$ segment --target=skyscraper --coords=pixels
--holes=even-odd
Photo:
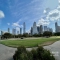
[[[26,33],[26,26],[24,21],[23,26],[23,34]]]
[[[31,36],[33,33],[33,27],[31,27]]]
[[[17,36],[19,33],[19,31],[17,31]]]
[[[8,33],[10,33],[10,28],[8,28]]]
[[[15,35],[16,35],[16,29],[12,29],[12,34]]]
[[[20,34],[22,34],[22,28],[20,28]]]
[[[44,26],[44,32],[48,30],[47,26]]]
[[[1,37],[3,35],[3,31],[1,31]]]
[[[53,29],[51,28],[48,30],[51,32],[53,32]]]
[[[40,27],[38,25],[37,28],[38,34],[40,34]]]
[[[58,25],[56,21],[55,24],[55,32],[58,32]]]
[[[56,34],[58,32],[60,32],[60,25],[59,27],[56,21],[55,23],[55,30]]]
[[[40,34],[43,34],[43,27],[44,26],[40,25]]]
[[[38,34],[36,23],[35,21],[33,24],[33,35],[36,34]]]

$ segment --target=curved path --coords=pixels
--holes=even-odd
[[[44,46],[44,48],[50,50],[50,52],[54,55],[56,60],[60,60],[60,41],[58,41],[54,43],[53,44],[48,46]]]
[[[5,46],[1,44],[0,45],[0,60],[13,60],[13,56],[16,50],[16,48],[13,48]],[[54,43],[53,44],[48,46],[44,46],[44,48],[50,50],[51,53],[54,54],[54,55],[56,59],[56,60],[60,60],[60,41],[58,41]],[[32,48],[28,48],[26,49],[30,51]],[[35,50],[37,47],[34,48]]]
[[[15,48],[11,48],[3,45],[1,43],[0,46],[0,60],[13,60],[13,57],[12,57],[15,52],[16,49]]]

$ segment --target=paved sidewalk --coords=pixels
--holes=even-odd
[[[44,48],[50,50],[50,52],[54,55],[56,60],[60,60],[60,41],[58,41],[54,43],[53,44],[48,46],[44,46]]]
[[[15,48],[11,48],[3,45],[1,43],[0,45],[0,60],[13,60],[13,56],[15,52],[16,49]]]

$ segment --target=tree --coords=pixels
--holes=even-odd
[[[52,32],[49,31],[45,31],[43,34],[43,36],[52,36]]]
[[[56,32],[58,33],[54,33],[54,36],[60,36],[60,32]]]
[[[7,38],[5,39],[10,38],[12,37],[12,34],[8,33],[4,33],[2,36],[2,38]]]
[[[34,34],[33,37],[39,37],[39,34]]]
[[[22,34],[21,34],[16,35],[20,38],[21,36],[22,38]]]
[[[29,37],[29,34],[27,33],[25,33],[21,36],[24,37]]]

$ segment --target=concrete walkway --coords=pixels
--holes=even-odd
[[[0,46],[0,60],[13,60],[13,57],[12,57],[15,52],[16,49],[15,48],[11,48],[3,45],[1,43]]]
[[[54,43],[53,44],[48,46],[44,46],[44,48],[50,50],[50,52],[54,55],[56,60],[60,60],[60,41],[58,41]]]
[[[1,44],[0,45],[0,60],[13,60],[13,56],[15,52],[17,49],[15,48],[8,47]],[[56,60],[60,60],[60,41],[58,41],[53,44],[48,46],[44,46],[44,48],[50,50],[51,53],[54,54],[54,55],[56,59]],[[33,49],[31,48],[25,48],[30,51],[31,50]],[[33,48],[36,49],[38,47]]]

